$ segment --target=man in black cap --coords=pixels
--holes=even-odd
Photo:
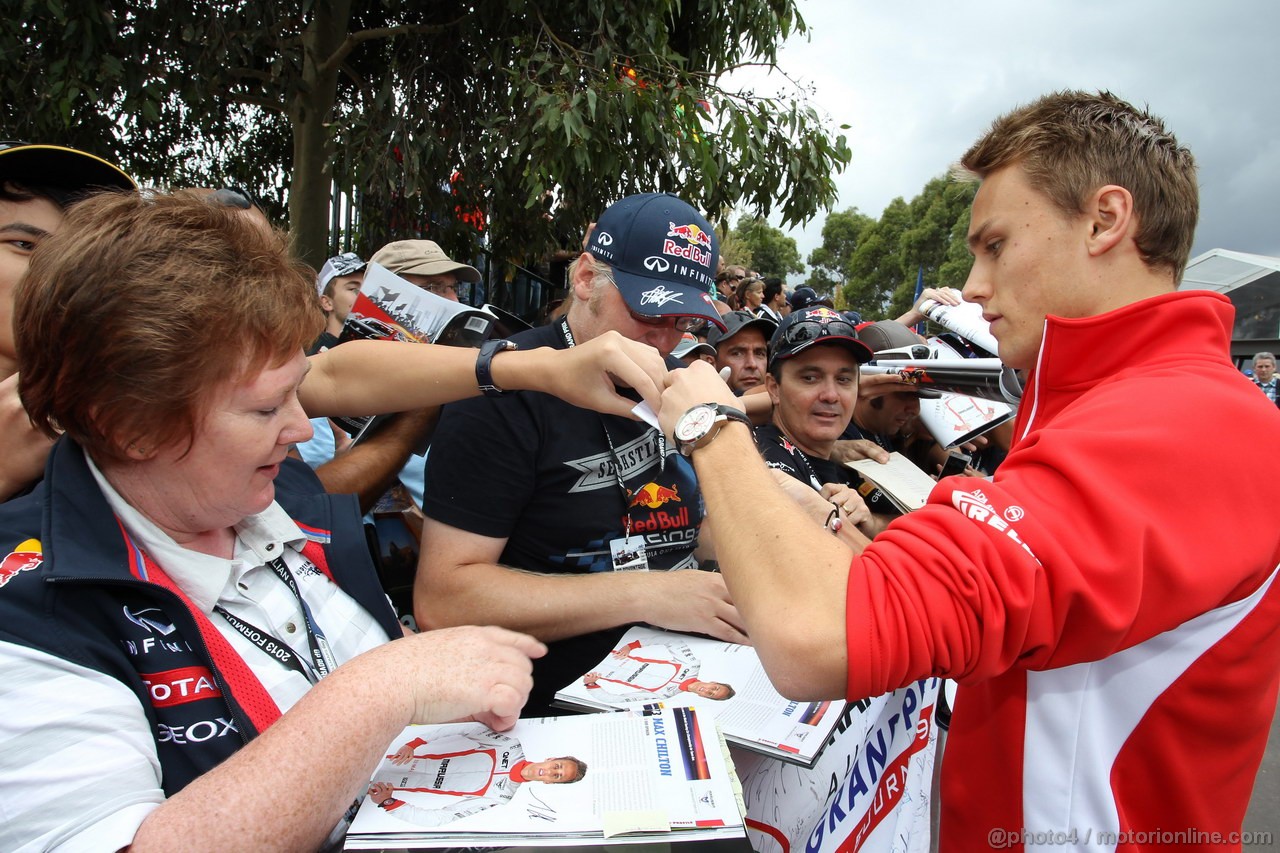
[[[718,574],[698,571],[699,560],[694,551],[702,521],[701,501],[692,468],[655,430],[640,422],[583,410],[543,393],[505,393],[490,383],[485,396],[445,407],[426,466],[425,525],[415,592],[415,616],[423,629],[463,624],[496,624],[528,632],[549,643],[549,655],[536,662],[527,715],[546,714],[554,691],[579,678],[614,647],[626,624],[641,622],[744,642],[737,613]],[[582,253],[569,268],[569,310],[560,321],[484,345],[481,363],[505,346],[568,348],[602,336],[620,336],[649,344],[667,356],[686,333],[722,323],[711,296],[719,243],[708,222],[688,204],[668,194],[643,194],[622,199],[602,213]]]
[[[91,154],[60,146],[0,141],[0,434],[5,438],[5,451],[0,467],[0,500],[5,500],[22,491],[40,477],[50,445],[49,439],[33,430],[17,395],[17,361],[12,332],[13,290],[26,271],[31,254],[41,241],[56,231],[62,221],[65,209],[91,192],[103,189],[135,190],[134,182],[119,168]]]
[[[708,343],[716,349],[715,367],[719,370],[729,369],[730,373],[726,381],[735,394],[740,396],[751,389],[763,385],[768,361],[768,342],[778,325],[768,318],[754,315],[745,309],[727,313],[723,316],[724,330],[713,328],[708,333]]]
[[[836,513],[830,521],[852,522],[868,538],[881,530],[892,517],[873,516],[858,491],[863,482],[854,470],[831,459],[837,443],[850,423],[858,397],[859,365],[872,359],[871,350],[860,340],[853,326],[832,308],[818,306],[791,313],[779,326],[770,343],[769,373],[765,384],[773,406],[771,423],[755,428],[754,436],[758,449],[770,468],[779,470],[821,493]]]
[[[827,307],[834,307],[832,300],[820,296],[811,286],[800,286],[787,297],[787,301],[793,313],[815,305],[823,305]]]

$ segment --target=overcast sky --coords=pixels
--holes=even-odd
[[[1215,247],[1280,257],[1280,2],[1257,0],[986,0],[977,3],[940,0],[888,3],[869,0],[799,0],[811,39],[794,36],[780,50],[779,67],[814,91],[810,103],[835,126],[843,124],[854,159],[838,178],[837,210],[853,207],[877,219],[893,197],[913,198],[931,178],[943,173],[999,114],[1057,88],[1108,89],[1131,102],[1147,105],[1198,158],[1202,215],[1191,257]],[[797,239],[803,261],[820,242],[825,213],[790,234]],[[785,83],[739,72],[734,81],[750,83],[762,93]]]

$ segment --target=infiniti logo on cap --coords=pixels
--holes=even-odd
[[[649,256],[644,259],[643,264],[646,269],[650,271],[665,272],[670,269],[670,263],[664,258],[657,256]]]
[[[597,239],[598,244],[602,246],[608,246],[612,245],[614,241],[610,233],[606,232],[600,232]]]

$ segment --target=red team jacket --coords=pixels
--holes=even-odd
[[[1280,666],[1280,525],[1276,525],[1276,482],[1280,482],[1280,414],[1227,359],[1234,312],[1226,298],[1200,291],[1161,295],[1094,318],[1047,321],[1041,354],[1021,404],[1013,448],[992,482],[953,476],[935,488],[926,507],[892,524],[853,564],[847,588],[848,698],[878,695],[927,675],[949,675],[961,683],[944,759],[941,840],[944,850],[987,850],[991,831],[1007,831],[1004,844],[1018,849],[1054,833],[1095,849],[1134,849],[1145,833],[1184,831],[1192,841],[1239,831],[1275,709]]]

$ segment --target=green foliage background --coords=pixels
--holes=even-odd
[[[810,275],[808,283],[820,293],[834,293],[839,305],[860,311],[866,319],[894,318],[906,311],[912,305],[918,272],[922,269],[925,286],[962,288],[973,262],[966,245],[970,206],[978,185],[939,177],[931,180],[911,202],[895,198],[876,220],[852,208],[828,215],[822,231],[823,243],[809,255]]]
[[[367,252],[390,238],[425,234],[462,255],[474,250],[479,235],[463,214],[484,211],[488,244],[498,257],[527,258],[577,237],[609,201],[636,191],[674,191],[705,210],[742,209],[799,224],[835,202],[834,176],[850,161],[849,148],[803,100],[771,99],[722,87],[725,73],[744,64],[773,64],[779,42],[806,29],[793,0],[633,0],[624,4],[602,0],[435,0],[429,3],[388,0],[360,5],[347,0],[275,0],[175,3],[168,0],[13,0],[0,25],[0,128],[6,137],[72,145],[114,160],[144,183],[180,186],[241,185],[254,192],[279,222],[286,219],[304,257],[315,265],[339,245]],[[350,191],[356,210],[352,232],[336,234],[329,203],[331,181]]]

